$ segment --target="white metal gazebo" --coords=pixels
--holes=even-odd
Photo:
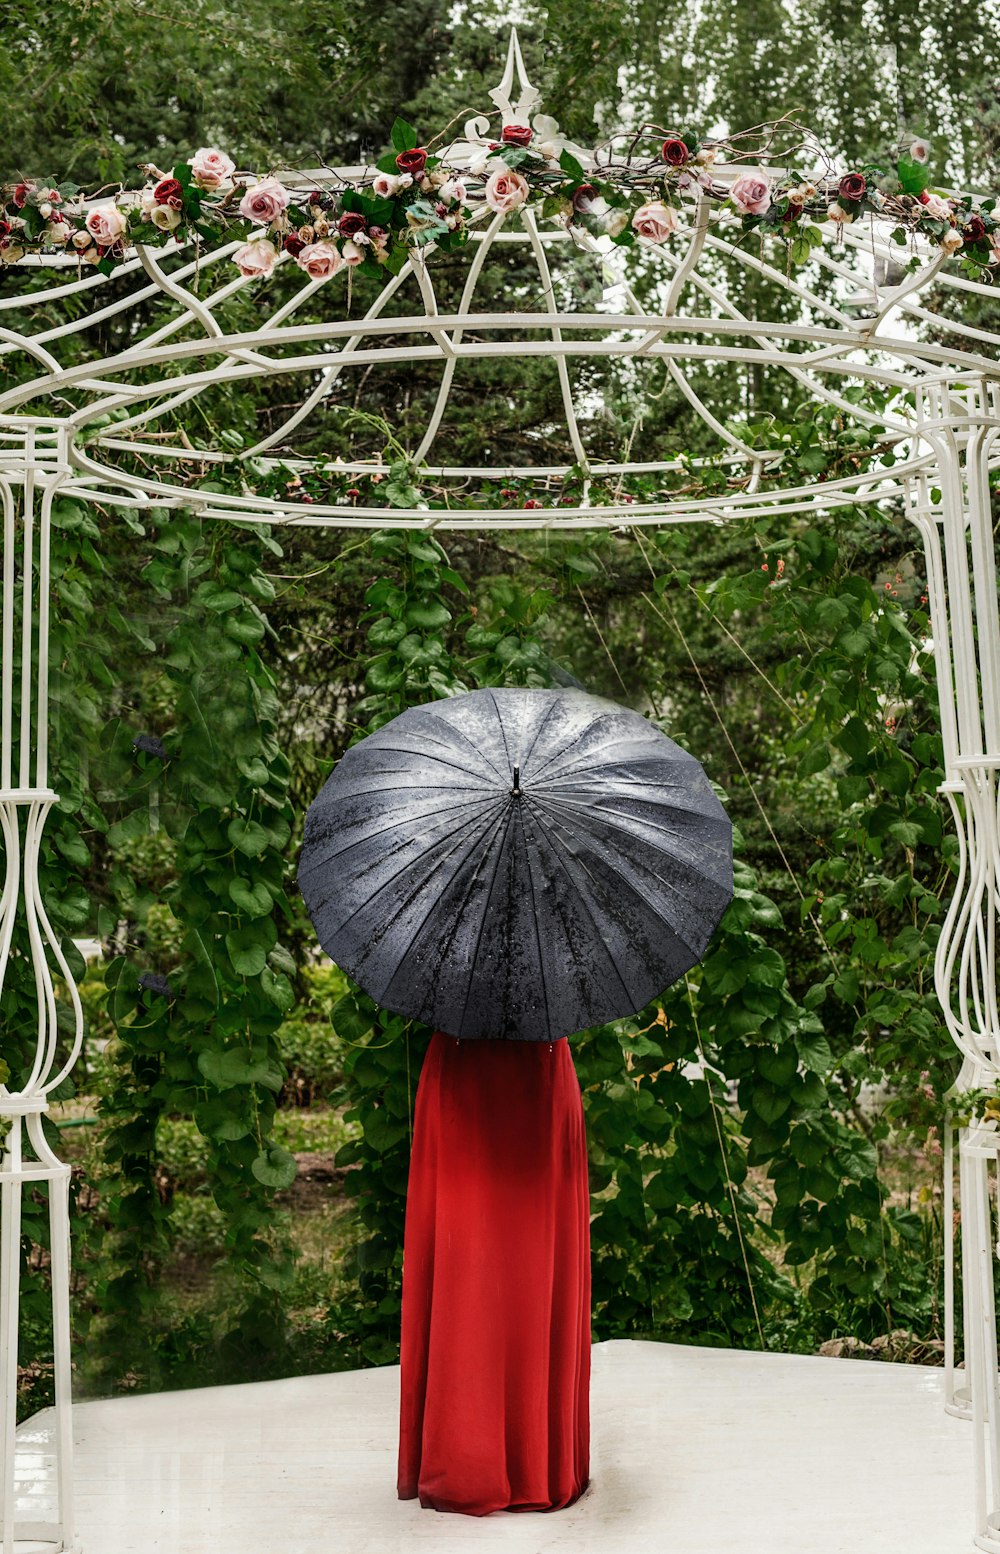
[[[909,244],[917,267],[905,270],[887,224],[874,218],[843,225],[838,243],[815,248],[810,264],[791,275],[735,240],[740,230],[723,197],[747,165],[715,161],[708,180],[690,187],[671,243],[643,250],[642,264],[659,267],[654,304],[641,300],[611,245],[580,229],[539,219],[528,204],[508,215],[479,205],[470,221],[459,307],[439,312],[433,242],[416,249],[363,317],[346,316],[342,284],[309,279],[267,314],[267,287],[231,268],[234,241],[197,253],[184,244],[128,249],[111,280],[58,253],[18,257],[15,273],[48,283],[0,296],[0,352],[23,364],[16,383],[0,392],[0,476],[4,529],[0,702],[0,812],[7,864],[0,906],[0,978],[7,962],[19,903],[26,916],[38,996],[37,1060],[23,1090],[0,1087],[0,1115],[11,1120],[2,1161],[1,1370],[3,1554],[22,1539],[48,1540],[56,1551],[74,1547],[70,1373],[68,1167],[49,1149],[40,1126],[48,1095],[77,1062],[83,1036],[80,1000],[39,896],[38,859],[45,818],[57,797],[48,784],[49,533],[53,503],[61,495],[118,507],[189,507],[209,519],[271,524],[428,530],[611,529],[830,513],[839,507],[893,500],[920,533],[926,563],[948,800],[960,846],[960,872],[936,952],[935,977],[943,1018],[963,1060],[956,1093],[1000,1081],[1000,1023],[996,979],[996,926],[1000,897],[1000,624],[989,484],[1000,426],[1000,370],[994,333],[961,319],[961,305],[992,290],[948,268],[944,249],[915,234]],[[486,359],[506,370],[516,396],[518,363],[535,356],[552,362],[582,495],[557,507],[385,505],[317,501],[306,509],[246,486],[236,494],[192,488],[178,471],[191,450],[171,430],[175,410],[228,384],[279,374],[297,383],[296,407],[252,449],[200,451],[203,464],[296,465],[295,438],[342,379],[392,364],[418,364],[438,374],[434,407],[411,459],[444,490],[472,479],[500,489],[510,478],[558,482],[569,466],[545,459],[516,468],[434,462],[456,375]],[[966,1372],[956,1373],[951,1209],[955,1128],[945,1130],[946,1408],[970,1420],[976,1475],[975,1544],[1000,1554],[1000,1389],[993,1279],[997,1233],[990,1184],[1000,1153],[996,1121],[977,1119],[958,1131]],[[589,451],[594,405],[573,380],[578,362],[663,371],[715,440],[714,462],[733,476],[720,495],[626,497],[622,477],[669,474],[677,464],[653,457],[601,462]],[[780,486],[769,479],[781,450],[751,446],[691,380],[708,363],[785,376],[798,390],[877,428],[896,456],[821,485]],[[21,1191],[39,1180],[50,1188],[59,1521],[25,1522],[15,1517],[15,1431]],[[512,33],[504,78],[492,95],[503,125],[529,124],[562,147],[556,125],[540,116]],[[511,249],[536,265],[535,293],[503,308],[482,289],[488,261]],[[725,277],[762,276],[795,301],[785,321],[743,316]],[[86,330],[105,319],[154,311],[163,319],[112,356],[86,349]],[[489,151],[490,119],[472,120],[442,156],[456,168],[481,166]],[[227,334],[217,316],[221,303],[252,287],[262,316],[252,331]],[[62,979],[76,1014],[75,1041],[59,1058],[54,978]],[[603,299],[588,312],[575,307],[572,264],[593,263]],[[878,384],[889,398],[878,419],[845,396],[851,384]],[[309,190],[328,173],[281,173],[287,189]],[[14,590],[22,591],[19,683],[15,685]],[[344,183],[363,181],[372,170],[348,167],[335,175]],[[360,476],[379,466],[359,457],[340,466]],[[591,152],[569,147],[586,169],[600,166]],[[300,321],[322,291],[326,312]],[[927,299],[932,288],[950,307],[932,312]],[[62,322],[51,322],[62,300],[73,302]]]

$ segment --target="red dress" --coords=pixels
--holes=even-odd
[[[401,1391],[397,1496],[437,1510],[483,1515],[496,1510],[544,1510],[567,1506],[583,1492],[589,1481],[590,1276],[589,1193],[582,1100],[568,1041],[458,1040],[435,1031],[428,1048],[417,1088],[405,1224],[401,1327]]]

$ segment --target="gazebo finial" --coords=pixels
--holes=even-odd
[[[501,113],[503,126],[512,123],[527,124],[532,111],[539,101],[541,94],[528,80],[517,36],[516,28],[511,26],[507,58],[503,76],[499,85],[488,94]],[[511,92],[513,87],[516,67],[520,95],[515,103],[511,104]]]

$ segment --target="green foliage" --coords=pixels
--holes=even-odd
[[[126,953],[109,962],[106,975],[117,1033],[119,1081],[103,1098],[100,1112],[109,1119],[104,1156],[121,1174],[122,1186],[109,1205],[113,1231],[107,1257],[119,1265],[102,1290],[106,1320],[118,1317],[124,1329],[142,1307],[147,1288],[169,1246],[169,1207],[157,1190],[158,1130],[172,1116],[192,1117],[208,1142],[213,1199],[224,1217],[226,1258],[244,1283],[222,1346],[251,1353],[278,1343],[285,1323],[280,1294],[287,1277],[286,1258],[272,1227],[272,1195],[295,1178],[295,1159],[272,1138],[278,1095],[287,1077],[277,1033],[293,1000],[294,961],[280,941],[280,925],[292,915],[284,887],[292,814],[287,795],[289,765],[274,736],[278,709],[273,676],[258,652],[267,625],[259,607],[268,536],[206,526],[188,514],[153,512],[143,579],[157,600],[156,617],[146,625],[157,654],[157,673],[147,680],[146,695],[156,702],[165,751],[154,823],[166,833],[173,857],[163,897],[180,930],[177,963],[169,966],[166,987],[140,985],[141,962]],[[119,838],[151,824],[141,781],[134,793],[140,804],[117,822]],[[114,726],[112,753],[137,731]]]

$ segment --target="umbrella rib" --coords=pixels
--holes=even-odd
[[[415,942],[431,914],[431,908],[425,914],[411,936],[404,951],[399,957],[395,969],[386,987],[390,986],[398,974],[400,968],[412,949]],[[464,896],[461,909],[455,913],[454,924],[451,936],[453,938],[460,920],[461,910],[465,907],[477,877],[477,871],[474,871],[472,879]],[[474,848],[482,843],[482,835],[478,834],[468,848],[461,862],[468,858]],[[413,900],[427,882],[426,878],[420,887],[412,892],[404,906]],[[435,867],[435,871],[445,859],[451,856],[456,849],[452,849]],[[502,817],[498,817],[493,826],[494,835],[498,828],[499,822]],[[441,956],[442,960],[446,951],[443,951]]]
[[[531,896],[532,912],[535,928],[540,976],[545,1015],[546,1029],[551,1042],[552,1036],[552,1028],[549,1007],[549,1002],[544,971],[544,959],[542,949],[541,932],[538,918],[533,876],[529,859],[526,859],[526,871]],[[522,812],[521,819],[521,833],[526,853],[527,851],[527,840],[524,834],[524,817]]]
[[[611,858],[605,860],[609,869],[620,877],[633,893],[646,903],[658,918],[670,931],[678,939],[695,955],[701,953],[684,936],[665,914],[656,901],[650,898],[644,890],[640,889],[636,881]],[[668,887],[676,890],[669,879],[665,878],[651,870],[655,878]],[[589,877],[591,872],[583,866]]]
[[[408,815],[391,824],[380,826],[377,833],[367,832],[348,843],[344,847],[331,852],[324,852],[322,856],[304,867],[300,864],[299,877],[307,875],[319,868],[326,868],[332,859],[343,857],[356,847],[371,840],[373,833],[387,836],[401,827],[411,825],[414,817]],[[445,806],[424,813],[419,817],[422,822],[428,820],[437,815],[444,815],[476,805],[500,802],[496,795]],[[472,822],[475,817],[470,816],[468,823]]]
[[[337,926],[333,933],[338,934],[363,910],[367,907],[413,865],[414,859],[398,869]],[[434,864],[431,874],[435,873],[461,844],[463,835],[481,817],[472,817],[461,827],[459,832],[451,833],[456,838],[455,845]],[[428,876],[424,880],[406,899],[404,906],[417,895],[426,883]]]
[[[557,807],[591,810],[600,815],[608,828],[630,835],[635,839],[640,839],[635,831],[620,823],[620,819],[616,819],[618,812],[584,800],[567,798],[546,793],[533,792],[532,797],[535,801]],[[673,838],[676,834],[671,828],[653,820],[643,819],[642,825],[662,833],[669,838]],[[700,811],[689,810],[684,812],[696,814],[703,820],[710,821],[711,817],[702,815]],[[728,817],[724,814],[716,818],[718,824],[728,823]],[[700,845],[710,847],[710,843],[700,840]]]
[[[508,766],[512,772],[514,764],[511,759],[502,716],[494,694],[490,689],[489,695],[492,702],[497,719],[499,729],[503,743]]]
[[[557,699],[553,699],[548,709],[541,720],[531,744],[528,750],[520,760],[522,775],[526,772],[528,762],[548,721],[557,709],[560,703]]]
[[[633,995],[624,978],[612,951],[603,939],[599,924],[589,904],[584,897],[565,860],[552,844],[545,831],[532,814],[531,818],[537,829],[539,837],[548,847],[556,861],[571,883],[581,905],[586,912],[596,932],[597,941],[601,944],[627,998],[634,1002]],[[531,806],[526,798],[521,801]]]
[[[489,889],[480,922],[474,951],[470,959],[470,966],[459,1026],[463,1026],[468,1008],[474,974],[482,937],[499,871],[500,863],[503,857],[506,838],[506,831],[503,840],[497,851],[497,856]],[[512,821],[513,803],[506,806],[506,827],[508,833]]]
[[[428,750],[424,749],[418,751],[401,747],[391,746],[379,743],[376,747],[380,752],[396,753],[435,761],[458,770],[465,775],[469,775],[469,769],[456,760],[449,760]],[[480,751],[459,729],[455,731],[477,754],[481,756],[502,781],[505,780],[504,775],[489,759],[484,752]],[[364,748],[362,744],[353,748]]]

